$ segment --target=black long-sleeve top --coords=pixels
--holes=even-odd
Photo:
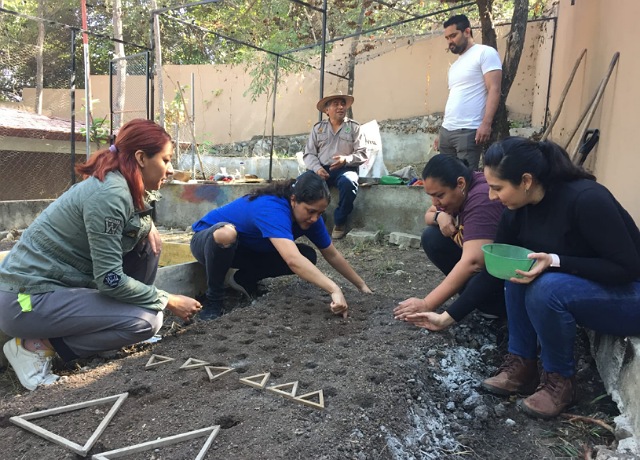
[[[516,245],[538,252],[558,254],[561,267],[547,270],[567,273],[608,285],[622,285],[640,279],[640,232],[632,217],[628,213],[605,187],[591,180],[580,179],[575,181],[559,183],[549,188],[540,202],[514,210],[505,210],[500,221],[495,242]],[[469,281],[469,285],[447,311],[457,322],[472,311],[477,303],[505,282],[488,274],[485,269]]]

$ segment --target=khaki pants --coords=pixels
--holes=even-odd
[[[467,162],[468,167],[472,170],[477,170],[479,166],[479,162],[483,149],[483,144],[476,144],[475,139],[476,129],[468,129],[448,130],[441,127],[439,133],[439,149],[440,153],[454,155],[458,158]]]

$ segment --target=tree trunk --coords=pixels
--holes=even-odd
[[[42,114],[43,83],[43,51],[45,36],[45,27],[43,21],[38,21],[38,33],[36,49],[36,72],[35,105],[34,110],[38,115]],[[44,17],[45,1],[43,0],[39,0],[38,5],[38,15],[41,19]]]
[[[162,66],[162,53],[160,28],[158,15],[154,15],[154,19],[153,30],[155,58],[155,63],[154,78],[156,79],[158,115],[158,122],[162,127],[166,129],[165,122],[164,90]],[[152,10],[157,9],[157,0],[151,0],[150,5]]]
[[[529,5],[529,0],[514,0],[514,12],[512,18],[510,31],[507,40],[506,50],[503,64],[501,94],[498,110],[494,119],[492,134],[492,140],[499,139],[509,136],[509,126],[508,115],[506,107],[506,100],[513,82],[515,78],[522,52],[526,33]],[[487,44],[495,47],[495,44],[485,43],[484,30],[489,27],[489,23],[493,29],[493,21],[490,12],[486,9],[491,7],[492,0],[476,0],[480,13],[483,31],[483,44]],[[495,40],[495,30],[493,30],[493,40]]]
[[[114,98],[112,110],[113,110],[112,126],[115,130],[123,125],[123,113],[125,104],[126,82],[127,63],[126,59],[117,60],[115,67],[116,71],[113,96]],[[113,37],[117,40],[123,40],[122,9],[122,4],[121,0],[113,0],[113,10],[112,14],[113,30]],[[124,46],[121,42],[114,41],[114,58],[125,58]]]
[[[482,44],[492,47],[497,50],[497,36],[496,34],[492,11],[493,5],[493,0],[475,0],[478,8],[481,25],[482,40]]]

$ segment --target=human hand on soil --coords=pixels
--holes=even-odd
[[[372,294],[373,292],[366,284],[365,282],[363,285],[359,287],[359,291],[362,293],[368,294]]]
[[[340,290],[331,294],[332,300],[331,305],[330,303],[330,308],[333,313],[337,315],[342,314],[343,318],[346,319],[348,315],[348,306],[343,294]]]
[[[429,312],[423,312],[421,313],[415,313],[407,316],[405,320],[417,326],[425,328],[431,331],[437,331],[444,330],[456,321],[446,312],[441,313]]]
[[[401,320],[406,320],[407,315],[415,313],[430,311],[424,298],[422,299],[413,297],[400,302],[393,311],[394,319]]]
[[[196,300],[187,296],[170,294],[167,304],[167,308],[174,314],[185,321],[190,321],[194,315],[202,309],[202,305]]]

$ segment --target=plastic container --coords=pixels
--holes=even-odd
[[[507,280],[513,277],[520,278],[521,276],[515,273],[517,269],[524,271],[529,271],[535,262],[535,259],[528,259],[527,255],[534,252],[528,249],[512,245],[492,243],[483,245],[482,249],[484,253],[485,266],[490,275],[500,279]]]
[[[405,182],[400,177],[392,176],[381,176],[379,182],[380,185],[403,185]]]

